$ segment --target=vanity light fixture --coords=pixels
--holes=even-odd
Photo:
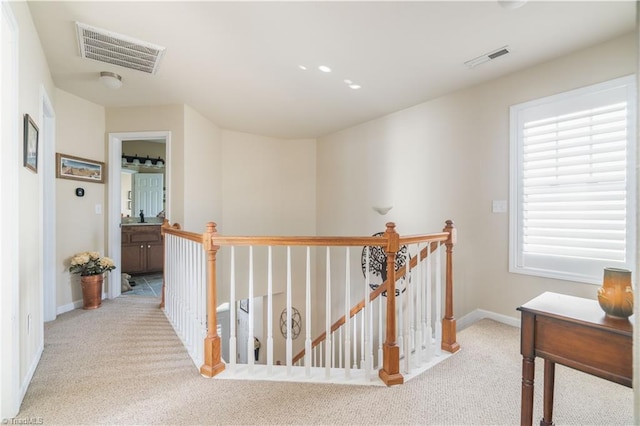
[[[151,158],[148,156],[144,157],[140,157],[136,154],[133,156],[122,153],[122,167],[132,168],[130,167],[137,168],[141,166],[145,167],[164,168],[165,164],[164,160],[159,156],[157,159]]]
[[[122,78],[120,75],[112,72],[102,71],[100,74],[99,80],[107,87],[111,89],[118,89],[123,86]]]

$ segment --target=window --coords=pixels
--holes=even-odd
[[[635,127],[636,111],[635,76],[630,76],[513,106],[510,110],[511,127],[510,216],[510,271],[520,273],[590,283],[602,283],[603,267],[616,267],[634,270],[635,250]]]

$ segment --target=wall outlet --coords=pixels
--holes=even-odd
[[[492,212],[495,213],[506,213],[507,211],[507,201],[505,200],[493,200],[492,203]]]

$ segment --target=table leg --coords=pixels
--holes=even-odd
[[[522,372],[522,388],[521,411],[521,426],[532,426],[534,391],[534,383],[535,363],[534,358],[523,357]]]
[[[540,422],[540,426],[553,426],[554,424],[552,418],[553,410],[554,388],[555,363],[545,359],[544,364],[544,392],[543,401],[544,405],[543,418]]]

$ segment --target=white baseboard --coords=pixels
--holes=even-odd
[[[19,400],[21,404],[25,396],[30,383],[41,358],[44,347],[43,342],[38,349],[36,354],[33,359],[29,369],[27,373],[22,382],[20,390],[20,396]]]
[[[458,331],[462,330],[467,327],[480,320],[487,318],[511,326],[515,327],[520,328],[520,319],[489,311],[480,309],[476,309],[468,314],[456,320],[457,328]]]
[[[83,306],[83,302],[82,300],[78,300],[68,304],[60,306],[57,307],[57,315],[59,315],[82,307]]]
[[[56,315],[58,315],[71,311],[75,309],[82,308],[83,304],[83,300],[81,299],[65,305],[59,306],[57,308]],[[106,300],[106,293],[102,293],[102,300]]]

